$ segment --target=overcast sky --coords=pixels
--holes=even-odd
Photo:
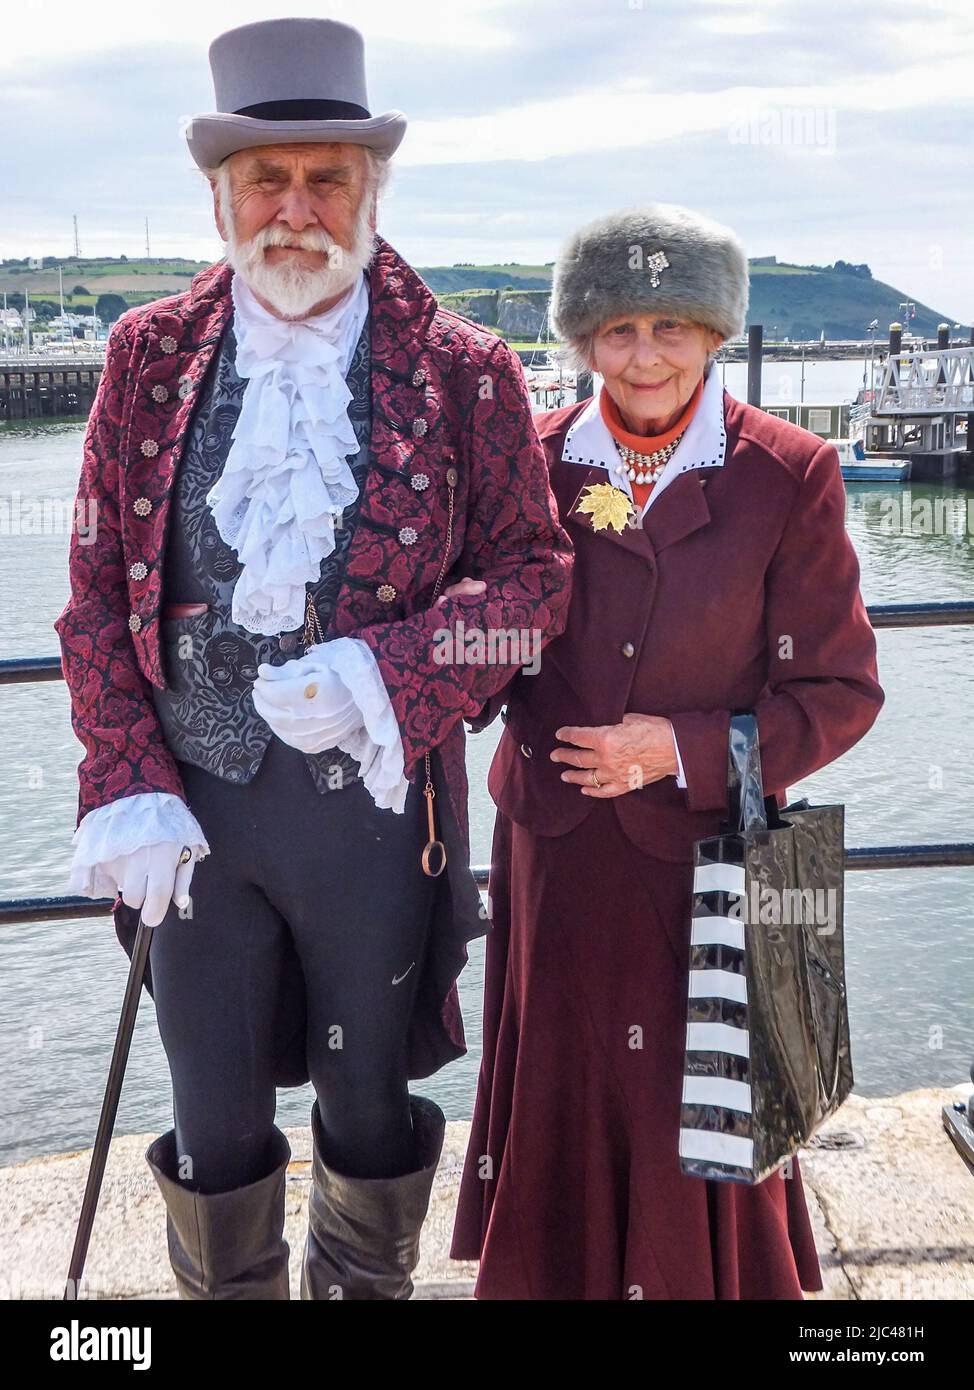
[[[568,231],[600,213],[642,201],[683,202],[735,227],[750,253],[803,263],[868,262],[875,274],[962,323],[974,320],[974,2],[965,0],[881,0],[866,6],[843,0],[479,0],[331,0],[327,5],[171,0],[164,4],[96,0],[84,6],[45,0],[5,8],[0,53],[0,256],[67,255],[73,248],[72,216],[77,213],[82,254],[144,255],[144,223],[149,218],[152,253],[217,259],[221,253],[206,185],[186,150],[179,121],[214,107],[206,48],[217,34],[238,24],[296,13],[354,22],[365,34],[371,111],[400,109],[409,121],[379,229],[413,264],[552,260]]]

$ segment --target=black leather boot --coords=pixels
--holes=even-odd
[[[208,1194],[194,1191],[178,1178],[175,1131],[171,1129],[152,1142],[144,1155],[166,1202],[169,1253],[180,1300],[287,1300],[289,1296],[288,1269],[289,1246],[283,1236],[286,1169],[292,1152],[285,1136],[275,1125],[268,1157],[268,1171],[258,1181],[228,1191]]]
[[[316,1100],[312,1107],[313,1171],[309,1207],[309,1226],[301,1272],[301,1299],[406,1300],[413,1292],[412,1274],[419,1260],[420,1232],[427,1213],[431,1189],[444,1138],[445,1118],[437,1105],[424,1097],[410,1096],[417,1168],[405,1175],[389,1178],[359,1178],[342,1175],[325,1163],[321,1153],[321,1119]]]

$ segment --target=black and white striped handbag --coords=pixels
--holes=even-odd
[[[763,795],[756,717],[749,712],[732,715],[728,751],[728,819],[720,834],[695,844],[686,1047],[679,1146],[682,1172],[691,1176],[753,1184],[760,1182],[801,1148],[847,1096],[853,1085],[846,1000],[843,940],[844,806],[796,803],[779,811],[774,797]]]

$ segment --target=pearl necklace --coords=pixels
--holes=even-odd
[[[622,458],[622,462],[615,467],[616,474],[639,484],[655,483],[663,471],[667,462],[678,446],[683,436],[684,431],[664,447],[648,455],[640,453],[615,439],[616,447]]]

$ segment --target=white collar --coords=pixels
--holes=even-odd
[[[234,587],[231,610],[233,621],[252,632],[271,636],[303,625],[307,583],[318,581],[323,560],[335,549],[335,523],[359,491],[347,460],[359,447],[346,409],[352,397],[345,378],[368,313],[369,297],[364,273],[331,309],[301,320],[281,320],[264,308],[238,273],[231,280],[237,375],[247,380],[225,467],[206,497],[222,539],[235,550],[243,567]]]
[[[681,473],[695,468],[723,466],[726,448],[722,381],[713,361],[704,377],[704,386],[699,403],[681,440],[649,495],[641,514],[641,518],[662,491]],[[620,477],[614,470],[620,459],[614,440],[603,419],[599,402],[599,395],[595,395],[587,408],[580,413],[567,432],[562,455],[562,461],[611,470],[613,484],[633,496],[629,478]]]
[[[257,298],[250,286],[238,272],[231,278],[231,291],[234,307],[234,327],[239,359],[242,332],[254,359],[276,361],[275,354],[284,351],[286,360],[301,361],[314,360],[316,340],[334,344],[347,359],[345,371],[363,326],[368,307],[367,279],[363,272],[335,304],[321,312],[298,319],[282,319],[270,312]]]

